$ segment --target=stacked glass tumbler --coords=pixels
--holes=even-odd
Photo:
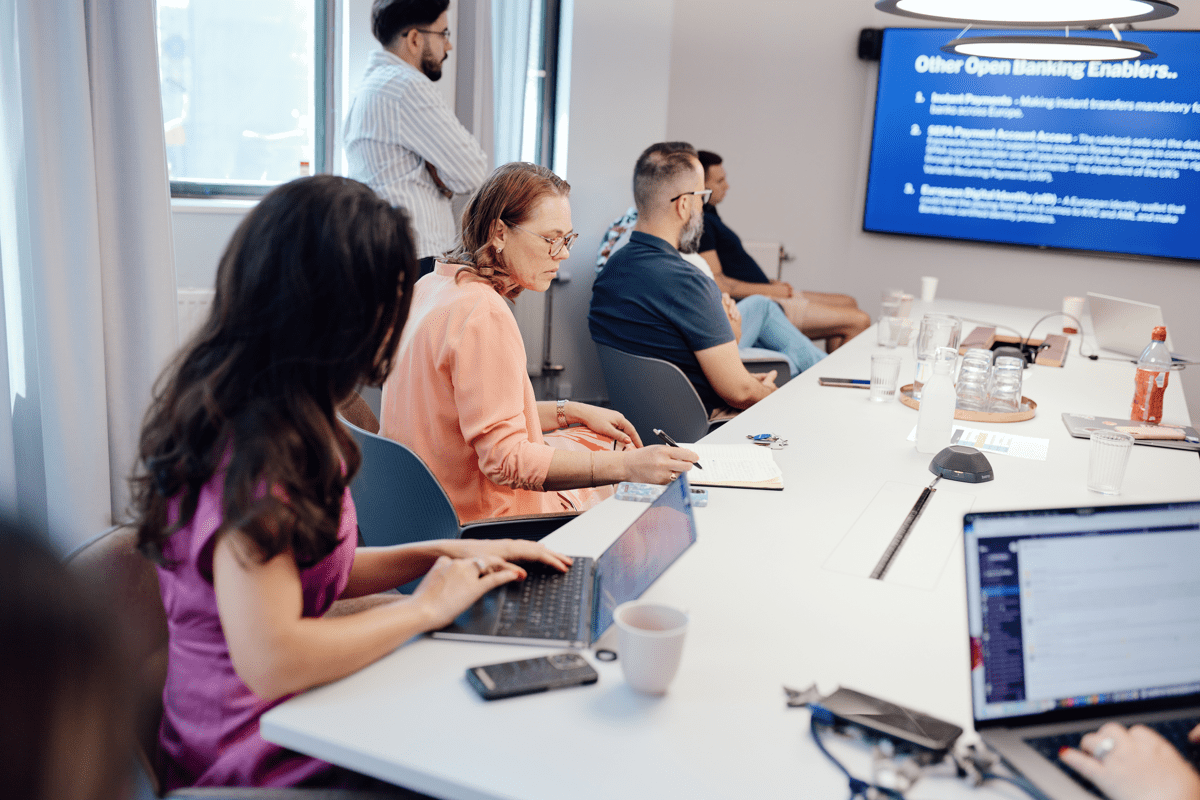
[[[956,384],[956,408],[979,412],[999,412],[1010,413],[1019,411],[1021,406],[1024,360],[1016,357],[999,357],[992,363],[992,351],[973,347],[964,355]]]
[[[1018,412],[1021,406],[1023,372],[1025,363],[1023,358],[1015,357],[1001,357],[995,359],[991,375],[988,410],[994,412]]]
[[[981,412],[987,411],[989,406],[989,385],[992,366],[992,351],[980,348],[972,348],[967,351],[963,357],[956,385],[956,407],[965,410]]]

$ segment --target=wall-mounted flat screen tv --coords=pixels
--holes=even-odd
[[[1059,62],[985,59],[944,54],[939,48],[959,32],[929,28],[884,30],[863,230],[869,231],[1180,259],[1200,259],[1200,31],[1126,32],[1125,37],[1148,46],[1158,58],[1123,62]],[[1002,31],[977,31],[978,36]]]

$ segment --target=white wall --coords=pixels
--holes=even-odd
[[[722,154],[732,185],[721,214],[745,239],[781,240],[799,259],[785,266],[784,279],[808,289],[850,292],[873,315],[877,313],[879,289],[894,285],[916,290],[922,275],[940,276],[939,296],[1057,309],[1064,295],[1096,291],[1161,304],[1176,350],[1200,354],[1200,315],[1193,310],[1200,295],[1200,264],[1158,262],[864,233],[861,228],[877,67],[856,57],[857,34],[864,27],[912,27],[911,21],[876,11],[869,0],[831,4],[817,17],[811,4],[781,0],[742,0],[735,15],[724,0],[680,0],[674,14],[668,135]],[[1200,367],[1183,372],[1192,419],[1200,421]],[[1200,8],[1190,4],[1157,28],[1200,28]]]
[[[570,101],[570,127],[566,178],[572,187],[571,198],[574,229],[581,235],[564,267],[572,279],[554,289],[552,360],[567,367],[560,383],[560,392],[581,399],[603,398],[607,393],[586,320],[594,274],[595,257],[603,232],[632,202],[631,185],[634,163],[645,147],[666,137],[674,0],[574,0],[574,36],[572,45]]]

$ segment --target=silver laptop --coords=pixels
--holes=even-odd
[[[1102,349],[1137,358],[1149,342],[1154,328],[1165,324],[1160,306],[1089,292],[1087,293],[1095,339],[1098,347]],[[1168,329],[1167,348],[1171,349],[1170,329]]]
[[[565,574],[541,565],[528,566],[528,578],[503,585],[485,595],[447,627],[431,633],[432,637],[476,641],[500,641],[511,643],[584,648],[597,640],[611,625],[613,609],[622,603],[636,599],[697,540],[687,475],[680,475],[616,540],[599,558],[575,557],[570,571]]]
[[[1058,800],[1094,798],[1092,786],[1056,758],[1061,746],[1077,746],[1081,736],[1108,721],[1148,724],[1164,733],[1194,765],[1198,754],[1186,741],[1186,734],[1200,719],[1200,508],[1200,502],[966,514],[964,522],[974,724],[984,741],[1049,797]]]

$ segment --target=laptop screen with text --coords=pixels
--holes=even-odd
[[[971,639],[973,702],[976,720],[1007,719],[1066,709],[1200,693],[1200,503],[1171,504],[970,514],[964,518],[969,632]]]

